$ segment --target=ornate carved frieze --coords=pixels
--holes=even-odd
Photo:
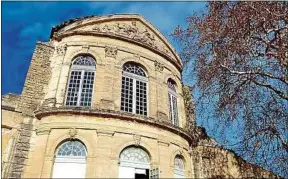
[[[109,57],[116,58],[118,50],[117,47],[107,46],[105,48],[105,57]]]
[[[161,63],[156,61],[154,62],[155,68],[155,70],[161,72],[163,71],[164,67],[165,66]]]
[[[113,35],[122,36],[130,39],[135,40],[140,42],[164,53],[171,57],[173,57],[171,53],[160,40],[156,37],[155,36],[153,32],[141,23],[136,23],[138,22],[134,20],[129,23],[122,22],[102,24],[97,24],[92,27],[92,31],[98,32],[101,33],[105,33]]]

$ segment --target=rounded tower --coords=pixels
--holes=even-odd
[[[52,28],[50,41],[45,44],[53,49],[48,59],[48,70],[42,74],[47,83],[42,87],[43,99],[39,98],[39,106],[34,113],[36,118],[34,122],[35,130],[32,134],[31,139],[35,145],[31,145],[32,152],[28,160],[28,168],[30,172],[24,173],[24,177],[58,178],[63,177],[124,178],[147,178],[151,177],[172,178],[190,178],[192,170],[189,148],[192,142],[191,136],[185,129],[187,125],[181,80],[182,62],[173,48],[159,31],[139,15],[110,15],[108,16],[92,16],[70,20]]]

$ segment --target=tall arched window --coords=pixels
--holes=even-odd
[[[179,155],[177,155],[174,159],[174,178],[185,178],[185,171],[183,157]]]
[[[136,178],[134,179],[141,178],[149,178],[150,160],[150,158],[146,151],[139,147],[132,146],[127,148],[126,148],[121,152],[120,157],[119,176],[119,178]]]
[[[127,112],[133,113],[147,116],[147,79],[145,71],[138,65],[134,63],[125,63],[123,67],[122,77],[122,81],[121,102],[121,110]]]
[[[176,84],[172,79],[168,79],[167,83],[168,87],[168,91],[169,107],[169,116],[171,120],[174,125],[179,126],[178,114],[177,103],[176,85]]]
[[[52,178],[85,178],[86,172],[86,160],[87,152],[85,147],[80,141],[76,140],[70,140],[72,141],[67,141],[60,145],[56,151],[54,164],[53,169],[53,173]]]
[[[80,56],[78,56],[73,62],[71,67],[70,74],[69,82],[67,88],[66,101],[66,105],[69,106],[80,106],[87,107],[91,106],[92,97],[93,91],[94,78],[95,74],[96,66],[95,60],[90,56],[84,55]]]

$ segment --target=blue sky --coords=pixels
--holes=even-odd
[[[1,23],[2,29],[1,35],[2,39],[1,45],[2,49],[2,95],[9,93],[13,93],[20,94],[22,90],[33,52],[37,41],[48,41],[52,26],[54,26],[72,18],[90,15],[103,15],[119,13],[136,13],[141,15],[150,22],[163,33],[174,46],[177,46],[171,37],[168,37],[178,25],[184,25],[186,21],[186,17],[196,11],[200,11],[205,8],[205,2],[1,2],[2,8],[2,19]]]

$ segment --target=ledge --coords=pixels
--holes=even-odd
[[[34,112],[37,119],[40,120],[44,117],[53,115],[64,114],[69,114],[80,115],[91,116],[107,118],[115,118],[123,120],[131,121],[135,121],[141,123],[142,123],[167,130],[176,134],[179,135],[184,138],[188,141],[190,146],[193,142],[193,136],[187,131],[182,128],[176,126],[171,123],[157,119],[149,117],[118,111],[99,109],[84,108],[76,107],[60,107],[58,108],[54,107],[52,108],[47,108],[38,110]]]

